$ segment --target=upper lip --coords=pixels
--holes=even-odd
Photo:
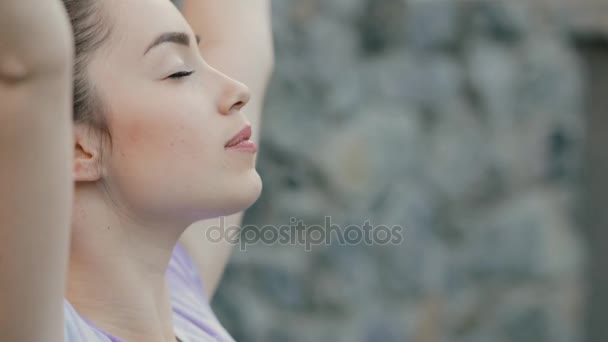
[[[235,135],[226,143],[225,147],[229,147],[234,146],[240,143],[240,142],[249,140],[251,136],[251,125],[247,125]]]

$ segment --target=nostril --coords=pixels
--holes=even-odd
[[[243,107],[245,106],[246,102],[242,101],[237,101],[239,102],[235,103],[233,107],[238,110],[239,110]]]

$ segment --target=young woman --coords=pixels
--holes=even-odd
[[[26,34],[56,28],[57,35],[45,37],[61,47],[40,46],[21,55],[41,56],[58,49],[57,56],[49,61],[38,57],[52,72],[20,76],[5,72],[0,95],[0,121],[0,162],[4,169],[1,175],[0,213],[3,221],[0,240],[0,294],[0,336],[6,341],[61,341],[61,311],[64,315],[64,341],[232,341],[210,310],[209,301],[228,257],[230,246],[205,243],[203,230],[219,216],[230,215],[227,222],[238,225],[243,211],[259,197],[262,182],[255,168],[257,135],[263,97],[273,64],[268,0],[185,0],[183,17],[169,0],[63,0],[72,25],[75,48],[73,75],[73,132],[70,151],[67,147],[65,113],[69,92],[67,84],[70,38],[63,37],[61,14],[54,1],[10,0],[0,5],[0,26],[9,24],[20,38],[22,46],[31,46],[40,37]],[[32,17],[22,17],[17,24],[4,23],[4,7],[14,6],[13,12],[42,11],[41,2],[53,8],[57,19],[32,32]],[[14,47],[5,47],[0,40],[0,66],[11,64],[1,51],[20,51]],[[68,164],[72,181],[64,174]],[[249,142],[232,145],[243,139]]]

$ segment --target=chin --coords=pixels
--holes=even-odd
[[[231,189],[226,192],[226,197],[222,199],[221,203],[218,203],[214,217],[223,216],[227,216],[241,212],[249,208],[257,201],[261,194],[262,190],[262,182],[258,172],[253,172],[251,175],[240,181],[231,184]]]
[[[254,172],[251,177],[252,179],[245,185],[241,188],[237,196],[235,196],[232,207],[235,214],[236,213],[247,209],[250,207],[257,201],[261,194],[262,190],[262,182],[260,177],[257,172]]]

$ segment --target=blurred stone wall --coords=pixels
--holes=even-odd
[[[608,35],[608,3],[604,0],[528,0],[535,5],[540,7],[545,11],[549,11],[551,15],[558,17],[562,24],[567,25],[570,31],[572,31],[576,34]]]
[[[404,226],[404,243],[397,245],[315,246],[310,252],[297,245],[253,245],[245,251],[236,250],[214,302],[216,313],[238,341],[348,341],[561,342],[580,341],[582,274],[585,253],[573,215],[577,201],[581,150],[584,136],[583,105],[584,82],[578,57],[570,41],[570,26],[561,16],[520,1],[358,0],[273,0],[277,63],[265,110],[258,166],[265,184],[262,198],[247,212],[246,225],[290,225],[294,217],[307,225],[323,223],[326,215],[339,225],[371,223]]]

